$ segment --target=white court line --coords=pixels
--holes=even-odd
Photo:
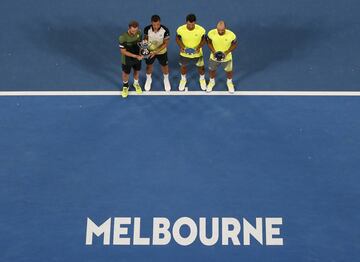
[[[214,91],[209,93],[202,91],[184,91],[186,92],[174,91],[169,92],[161,91],[156,91],[144,92],[141,94],[136,94],[135,91],[131,91],[128,95],[135,96],[202,96],[360,96],[360,91],[237,91],[232,94],[226,91]],[[19,96],[121,96],[121,91],[0,91],[0,97]]]

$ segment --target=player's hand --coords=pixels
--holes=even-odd
[[[199,53],[201,49],[201,47],[199,47],[195,49],[195,53]]]
[[[151,51],[153,52],[150,52],[149,58],[154,58],[152,57],[156,56],[157,53],[155,51]]]
[[[185,47],[180,47],[180,52],[185,53]]]
[[[140,61],[144,58],[143,56],[139,55],[137,55],[136,58],[137,59]]]

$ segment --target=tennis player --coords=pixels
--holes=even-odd
[[[233,74],[233,67],[232,52],[237,46],[237,42],[236,35],[231,31],[227,29],[224,21],[219,21],[216,28],[210,31],[207,36],[207,43],[209,48],[211,52],[209,62],[209,68],[210,80],[207,87],[207,92],[211,92],[215,85],[215,80],[217,68],[222,65],[226,73],[227,77],[227,88],[230,93],[234,93],[235,91],[234,85],[232,80]]]
[[[196,17],[193,13],[186,16],[186,24],[178,27],[177,32],[176,41],[180,49],[180,58],[179,62],[181,69],[181,79],[179,85],[179,90],[184,91],[186,86],[187,80],[186,76],[187,70],[187,66],[192,63],[193,63],[197,66],[199,74],[199,81],[201,89],[205,91],[206,89],[205,71],[203,54],[202,49],[203,46],[206,42],[206,33],[205,29],[196,23]]]
[[[119,37],[119,45],[122,57],[122,76],[123,84],[122,93],[122,97],[124,98],[128,97],[129,87],[128,81],[131,70],[133,68],[134,80],[133,86],[138,94],[142,93],[141,87],[139,83],[139,72],[141,69],[141,61],[144,57],[139,54],[140,50],[138,43],[142,41],[142,34],[139,28],[139,23],[136,21],[131,21],[128,26],[128,30]]]
[[[154,63],[156,58],[161,66],[164,78],[164,87],[165,91],[170,91],[171,87],[169,79],[169,72],[168,59],[167,48],[169,41],[170,37],[170,33],[169,29],[165,26],[161,24],[161,18],[157,15],[153,15],[151,18],[151,25],[144,28],[144,39],[148,41],[149,46],[150,56],[145,60],[146,64],[146,74],[145,91],[150,91],[152,82],[153,63]]]

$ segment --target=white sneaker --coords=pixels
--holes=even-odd
[[[151,90],[152,78],[148,78],[150,77],[146,78],[146,79],[145,88],[144,86],[145,91],[150,91]]]
[[[178,89],[180,90],[178,91],[184,91],[186,86],[187,81],[182,79],[181,78],[179,85]]]
[[[170,92],[171,90],[171,85],[169,79],[170,78],[164,78],[164,82],[163,80],[164,84],[164,88],[166,92]]]
[[[206,80],[204,79],[200,79],[199,81],[201,89],[201,90],[206,91],[207,87],[206,86]]]
[[[206,91],[207,92],[211,92],[213,89],[215,85],[215,81],[209,81]]]
[[[227,81],[227,84],[228,90],[230,93],[234,93],[235,91],[234,85],[232,81]]]

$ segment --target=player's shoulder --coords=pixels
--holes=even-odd
[[[177,28],[177,32],[178,34],[184,32],[186,28],[186,24],[182,25]]]
[[[143,30],[145,35],[147,35],[150,29],[151,29],[151,25],[149,25],[145,27],[144,30]]]
[[[128,35],[127,31],[125,32],[123,32],[120,36],[120,37],[124,37]]]
[[[161,29],[163,33],[163,37],[165,38],[169,38],[170,36],[170,31],[165,25],[161,25]]]
[[[162,27],[164,31],[168,33],[170,32],[170,31],[167,26],[166,26],[162,24],[161,25],[161,29]]]
[[[209,31],[208,34],[209,36],[213,36],[216,35],[217,31],[217,29],[213,29]]]
[[[228,29],[226,29],[227,34],[229,34],[229,36],[235,39],[236,39],[236,34],[232,31]]]
[[[139,29],[136,35],[137,38],[142,38],[142,31],[140,30]]]
[[[119,36],[119,41],[126,41],[128,33],[127,35],[127,32],[125,32],[123,33]]]
[[[196,24],[195,26],[197,29],[199,31],[203,33],[207,32],[206,31],[205,28],[200,25]]]

